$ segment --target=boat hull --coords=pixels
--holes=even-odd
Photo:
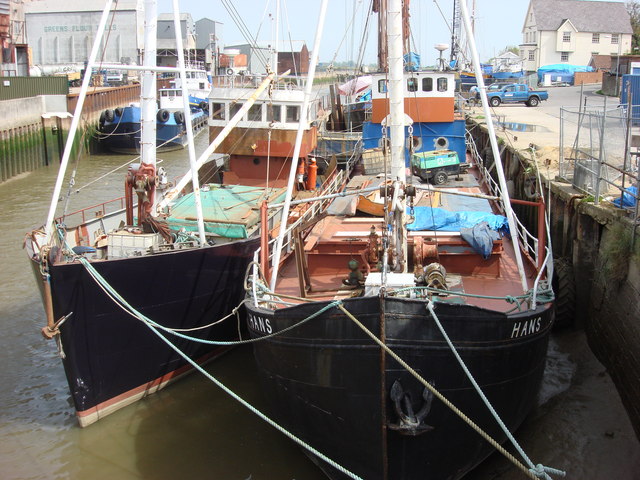
[[[100,143],[111,152],[130,154],[140,154],[141,131],[140,114],[138,107],[125,107],[121,116],[116,116],[113,121],[100,124]],[[172,151],[184,148],[187,144],[187,135],[184,123],[177,123],[171,111],[168,122],[156,121],[156,147],[158,152]],[[194,133],[201,131],[207,124],[207,115],[201,111],[191,113],[191,122]]]
[[[424,386],[379,347],[353,322],[335,307],[300,326],[279,336],[254,343],[254,351],[264,390],[276,421],[345,468],[365,479],[459,479],[491,453],[493,448],[439,400],[434,398],[424,418],[412,427],[400,421],[399,411],[407,413],[407,401],[415,414],[425,407]],[[531,312],[508,315],[466,305],[435,303],[436,314],[474,377],[509,429],[515,430],[534,406],[544,370],[548,338],[553,320],[552,309],[546,305]],[[502,442],[505,438],[460,367],[421,300],[371,297],[344,300],[344,307],[422,376],[481,427]],[[247,322],[252,337],[258,338],[272,332],[279,332],[316,312],[329,302],[317,302],[273,311],[260,309],[248,303]],[[341,479],[347,477],[316,457],[317,462],[330,478]],[[397,406],[390,392],[397,381],[401,394]]]
[[[190,364],[173,350],[146,325],[123,311],[98,285],[79,262],[50,265],[50,279],[55,319],[74,312],[59,329],[65,372],[80,425],[86,426],[107,414],[155,391],[191,368]],[[92,262],[93,266],[120,295],[145,316],[166,327],[187,329],[207,325],[229,314],[242,301],[244,275],[260,240],[254,238],[214,246],[188,249],[143,256]],[[207,345],[190,341],[165,333],[165,337],[192,359],[201,363],[224,352],[228,347]],[[237,340],[239,327],[235,315],[220,324],[186,334],[204,339],[222,341]],[[40,283],[39,264],[34,260],[33,266]]]

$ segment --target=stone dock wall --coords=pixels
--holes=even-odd
[[[78,93],[71,93],[67,95],[45,95],[0,101],[0,182],[4,182],[16,176],[61,160],[71,120],[78,98]],[[95,134],[100,113],[105,109],[123,106],[139,99],[140,85],[128,86],[94,89],[87,93],[80,130],[74,145],[73,155],[81,142],[86,150],[94,153],[98,148]]]
[[[569,184],[546,178],[542,167],[543,191],[537,192],[533,181],[536,164],[532,162],[532,150],[517,150],[507,142],[499,140],[502,160],[512,198],[529,200],[541,193],[550,203],[552,244],[555,258],[562,259],[572,266],[575,285],[575,326],[585,330],[591,350],[608,371],[616,386],[638,438],[640,439],[640,385],[640,284],[640,227],[633,236],[634,225],[629,213],[608,203],[594,205],[593,200],[575,189]],[[488,147],[488,137],[485,124],[469,120],[471,133],[485,161],[491,162],[492,155]],[[535,233],[534,212],[517,212],[525,214],[523,220],[528,229]]]

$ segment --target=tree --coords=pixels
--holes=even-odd
[[[500,51],[499,55],[501,55],[508,52],[511,52],[517,55],[521,54],[520,53],[520,50],[518,46],[510,45],[508,45]]]
[[[631,48],[632,52],[630,53],[638,53],[640,50],[640,4],[635,0],[630,1],[626,2],[626,7],[630,17],[631,26],[633,31]]]

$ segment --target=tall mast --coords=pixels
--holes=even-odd
[[[477,84],[481,92],[482,103],[487,126],[488,133],[494,159],[499,182],[502,200],[514,245],[514,251],[519,272],[522,286],[524,293],[528,290],[526,275],[524,269],[517,226],[511,205],[502,164],[491,113],[488,106],[485,86],[474,36],[471,30],[471,23],[465,0],[461,4],[462,16],[470,45]]]
[[[409,15],[410,0],[402,0],[402,34],[403,42],[402,40],[403,50],[403,55],[410,53],[411,49],[410,44],[410,19],[409,21],[410,13]]]
[[[141,161],[143,164],[155,167],[156,163],[156,111],[157,107],[156,100],[156,73],[152,71],[144,70],[141,76],[141,86],[142,90],[141,101]],[[157,9],[156,0],[145,0],[144,7],[145,11],[144,40],[144,53],[143,66],[152,68],[156,66],[157,46]]]
[[[453,66],[458,59],[458,55],[460,48],[461,19],[460,4],[459,6],[460,0],[454,0],[453,5],[452,28],[450,60],[450,64]]]
[[[85,71],[81,89],[73,116],[54,189],[51,202],[46,221],[44,226],[47,244],[51,240],[54,225],[53,224],[56,210],[64,179],[72,150],[75,137],[80,121],[82,110],[89,86],[90,80],[92,76],[92,71],[96,64],[96,61],[103,38],[106,25],[112,5],[112,0],[107,0],[101,17]]]
[[[380,71],[388,71],[389,65],[389,48],[387,32],[389,27],[388,15],[389,9],[388,5],[389,0],[373,0],[372,11],[378,14],[378,62]],[[401,12],[401,24],[400,28],[402,33],[402,53],[407,54],[411,51],[410,44],[410,28],[409,15],[410,0],[401,0],[401,6],[399,7]]]
[[[280,0],[276,0],[276,8],[275,27],[273,55],[273,60],[272,71],[275,72],[277,78],[279,73],[278,70],[278,66],[279,32],[280,3]]]
[[[302,143],[303,129],[308,128],[309,114],[309,107],[313,85],[313,81],[319,56],[320,45],[326,14],[328,0],[322,0],[320,7],[320,12],[307,77],[307,82],[305,86],[304,96],[292,159],[287,186],[287,193],[283,207],[279,233],[273,252],[273,269],[270,287],[274,291],[277,278],[284,238],[287,226],[287,221],[290,210],[291,200],[293,193],[295,177]]]
[[[388,71],[387,29],[387,0],[373,0],[372,11],[378,14],[378,64],[380,71]]]
[[[403,24],[402,0],[389,0],[388,19],[389,67],[389,91],[390,113],[389,117],[391,150],[391,170],[390,174],[392,179],[404,182],[406,178],[406,170],[404,156],[404,99],[403,36],[402,28]]]

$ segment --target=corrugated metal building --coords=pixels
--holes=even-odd
[[[157,64],[164,66],[175,66],[177,62],[176,38],[174,24],[174,18],[173,13],[169,14],[164,13],[158,15],[157,30]],[[182,37],[185,59],[189,64],[196,60],[196,41],[195,24],[189,13],[180,13],[180,26]]]
[[[25,4],[25,18],[28,44],[32,50],[33,65],[40,65],[47,74],[47,66],[82,65],[88,60],[104,5],[104,0],[42,0]],[[119,63],[139,63],[143,36],[144,18],[142,7],[142,0],[118,0],[118,10],[110,15],[103,45],[104,54],[100,57],[106,62]]]

